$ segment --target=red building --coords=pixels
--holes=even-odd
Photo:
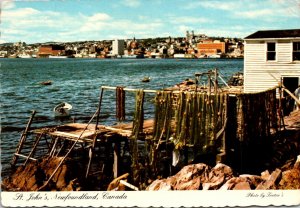
[[[44,45],[40,46],[38,53],[38,57],[49,57],[51,54],[51,56],[55,56],[64,55],[65,53],[65,46],[57,45]]]
[[[215,54],[222,53],[222,54],[227,52],[226,43],[224,42],[213,42],[210,40],[211,41],[206,41],[197,44],[198,54],[201,55],[211,55]]]

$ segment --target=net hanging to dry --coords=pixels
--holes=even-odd
[[[192,145],[199,148],[200,151],[206,151],[206,147],[215,145],[217,132],[223,127],[226,115],[226,109],[227,95],[221,93],[214,95],[209,95],[206,93],[192,93],[182,92],[178,94],[178,101],[177,105],[175,109],[175,138],[177,142],[176,148],[180,148],[186,145]]]
[[[154,141],[159,143],[160,139],[168,139],[173,137],[175,146],[176,149],[180,149],[186,145],[195,147],[199,149],[199,151],[205,151],[206,147],[215,145],[217,134],[224,126],[226,114],[227,95],[222,93],[215,95],[209,95],[206,93],[196,92],[181,92],[174,94],[171,92],[158,92],[155,101],[155,117],[153,139]]]
[[[163,138],[165,139],[169,139],[171,135],[171,128],[173,111],[172,107],[173,101],[173,94],[170,92],[159,91],[156,95],[155,100],[155,117],[153,139],[155,141],[159,141]]]
[[[132,157],[132,163],[133,173],[133,177],[136,178],[138,174],[137,175],[138,169],[138,143],[137,141],[142,133],[143,133],[144,113],[143,107],[144,105],[144,91],[141,89],[136,92],[135,105],[132,134],[130,138],[130,146]]]
[[[277,127],[276,101],[276,89],[272,89],[267,91],[257,93],[253,93],[241,94],[237,95],[238,120],[237,133],[237,138],[242,141],[248,141],[261,138],[265,138],[269,136],[271,127]]]

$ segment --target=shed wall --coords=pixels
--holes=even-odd
[[[276,86],[280,83],[281,77],[300,77],[300,62],[298,61],[293,62],[292,59],[292,40],[269,40],[276,43],[276,61],[266,61],[266,40],[245,40],[244,65],[244,92],[257,92],[266,90],[272,88]],[[300,41],[299,39],[293,41]]]

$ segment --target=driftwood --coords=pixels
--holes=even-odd
[[[269,189],[273,186],[274,186],[276,181],[280,180],[281,175],[282,171],[280,169],[276,169],[268,178],[268,179],[260,184],[256,187],[256,190],[265,190]]]
[[[114,179],[109,185],[107,189],[107,191],[109,191],[113,190],[117,188],[125,189],[123,188],[125,187],[120,187],[120,180],[127,179],[127,178],[129,175],[129,173],[126,173]],[[117,189],[119,190],[121,189]]]
[[[139,189],[135,186],[131,184],[124,180],[120,180],[120,183],[136,191],[139,191]]]

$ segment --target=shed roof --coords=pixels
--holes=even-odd
[[[245,39],[257,39],[274,38],[291,38],[300,37],[300,29],[291,29],[287,30],[266,30],[258,31],[244,38]]]

